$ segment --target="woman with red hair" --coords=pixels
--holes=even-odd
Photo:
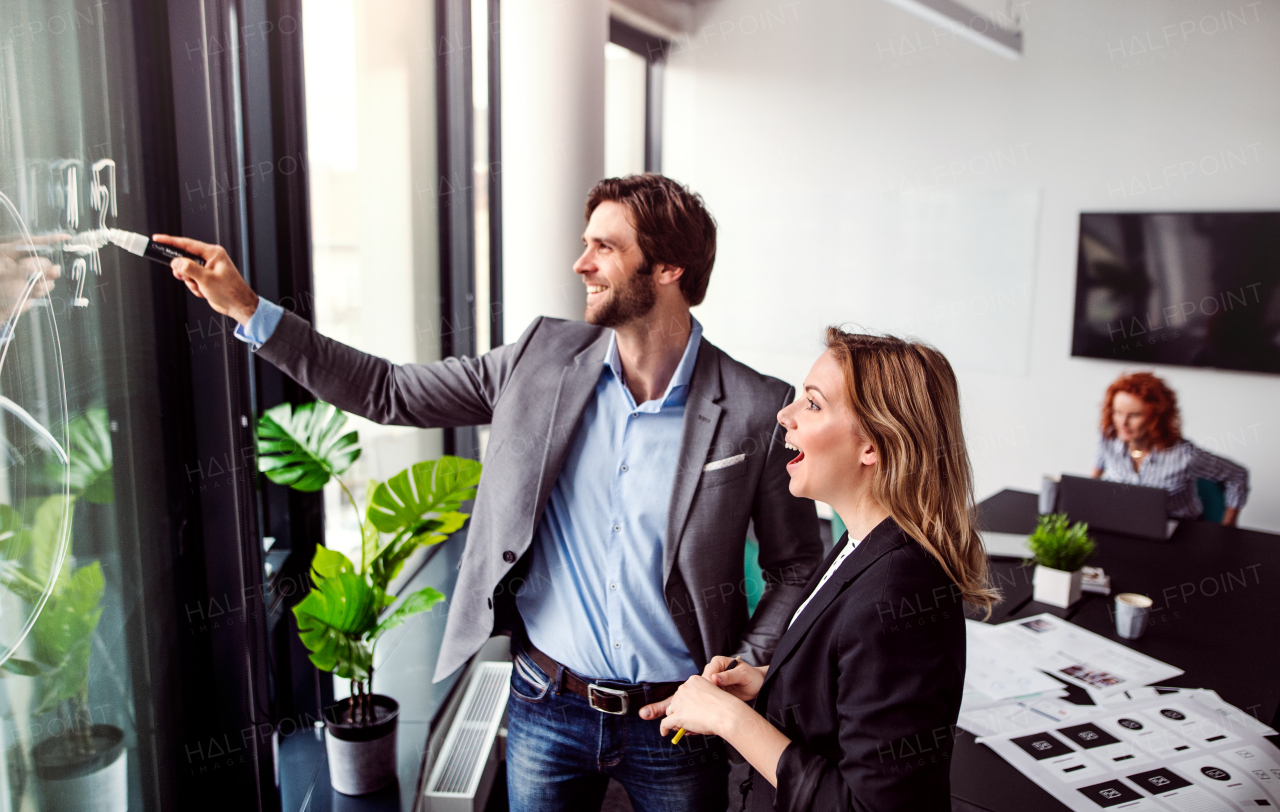
[[[1175,394],[1161,379],[1150,373],[1142,372],[1122,376],[1111,384],[1104,400],[1100,425],[1101,433],[1093,477],[1123,483],[1164,488],[1170,492],[1169,513],[1171,518],[1200,518],[1204,510],[1195,484],[1199,478],[1221,483],[1225,488],[1223,525],[1234,526],[1248,493],[1248,472],[1244,467],[1199,448],[1182,437],[1179,411]]]

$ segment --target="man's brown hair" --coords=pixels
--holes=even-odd
[[[637,243],[649,268],[657,262],[685,269],[678,283],[689,306],[699,305],[704,299],[716,254],[716,225],[701,197],[670,178],[654,172],[602,180],[591,190],[586,203],[585,216],[588,221],[597,207],[607,200],[623,205],[637,233]]]

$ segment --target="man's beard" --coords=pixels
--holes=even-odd
[[[624,286],[611,286],[611,292],[607,301],[594,311],[587,309],[584,319],[590,324],[611,328],[616,328],[634,320],[645,316],[653,309],[657,298],[657,287],[650,262],[645,261]]]

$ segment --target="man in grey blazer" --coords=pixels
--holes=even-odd
[[[496,630],[512,632],[514,659],[507,756],[510,808],[532,812],[598,809],[610,776],[622,782],[640,812],[725,809],[727,764],[720,742],[691,739],[674,747],[658,735],[659,720],[640,717],[639,708],[666,697],[717,654],[739,654],[750,664],[766,664],[823,552],[813,503],[790,495],[786,452],[776,414],[793,400],[793,388],[740,364],[708,342],[688,309],[703,300],[715,256],[715,225],[699,197],[665,177],[651,174],[603,181],[589,195],[583,254],[573,267],[588,289],[584,323],[539,318],[516,341],[479,357],[400,367],[334,341],[250,291],[222,249],[190,240],[158,238],[203,256],[207,267],[175,259],[174,275],[240,325],[235,334],[322,399],[380,423],[426,427],[491,426],[490,440],[435,676],[437,682],[464,664]],[[744,576],[744,543],[752,522],[767,586],[750,618]]]

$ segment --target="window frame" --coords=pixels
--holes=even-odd
[[[609,42],[636,53],[646,60],[644,168],[646,172],[661,173],[662,161],[663,96],[665,60],[670,47],[668,40],[641,30],[611,15],[609,23]]]

